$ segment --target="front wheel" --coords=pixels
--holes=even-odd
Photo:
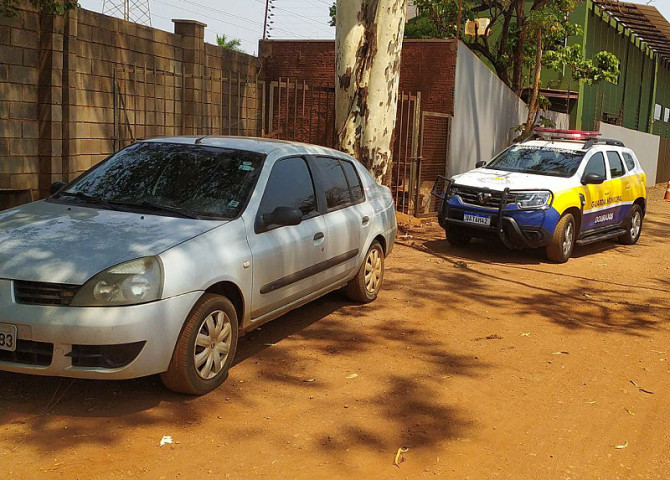
[[[547,258],[551,261],[558,263],[564,263],[568,261],[572,253],[577,235],[576,230],[576,223],[573,215],[569,213],[561,218],[557,225],[546,249]]]
[[[626,233],[617,238],[619,242],[626,245],[633,245],[637,242],[641,234],[643,219],[642,210],[638,204],[634,204],[631,209],[629,216],[626,223]]]
[[[220,295],[204,294],[198,301],[187,318],[180,334],[167,371],[159,375],[163,383],[170,391],[195,395],[201,395],[212,391],[224,382],[234,359],[238,338],[238,318],[234,307],[228,299]]]
[[[370,247],[363,263],[355,277],[349,282],[345,288],[345,293],[349,299],[362,303],[368,303],[374,301],[377,297],[382,285],[384,274],[384,251],[379,242],[375,240]]]

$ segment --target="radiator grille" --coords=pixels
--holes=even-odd
[[[14,281],[14,295],[16,303],[39,305],[70,305],[72,299],[80,287],[76,285],[20,281]]]
[[[464,203],[479,206],[491,208],[499,208],[502,201],[502,192],[472,187],[454,186],[450,192],[454,195],[459,195]],[[508,194],[506,205],[514,203],[514,198],[512,194]]]

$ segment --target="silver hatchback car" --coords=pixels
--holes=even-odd
[[[356,160],[338,151],[315,146],[251,138],[205,137],[178,137],[142,141],[120,151],[67,185],[54,185],[52,197],[0,213],[0,371],[97,379],[124,379],[157,374],[171,391],[202,395],[222,384],[232,363],[239,335],[329,292],[343,287],[352,300],[365,303],[375,299],[382,285],[385,257],[391,252],[397,231],[391,192],[377,183]]]

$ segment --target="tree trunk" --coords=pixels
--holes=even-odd
[[[539,107],[538,102],[540,82],[541,78],[542,60],[542,36],[541,29],[538,29],[536,36],[536,44],[537,48],[536,59],[535,72],[532,95],[528,104],[528,116],[524,131],[522,136],[525,137],[532,133],[535,123],[535,118]]]
[[[341,150],[355,157],[368,168],[378,182],[389,184],[392,160],[393,140],[396,119],[399,79],[400,57],[406,17],[406,0],[338,0],[336,23],[336,130]]]

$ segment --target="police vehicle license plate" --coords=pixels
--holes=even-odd
[[[17,332],[17,328],[15,325],[7,324],[0,324],[0,350],[4,350],[12,352],[16,350]]]
[[[465,222],[486,226],[490,226],[491,221],[491,217],[488,215],[479,214],[475,213],[465,213],[463,218]]]

